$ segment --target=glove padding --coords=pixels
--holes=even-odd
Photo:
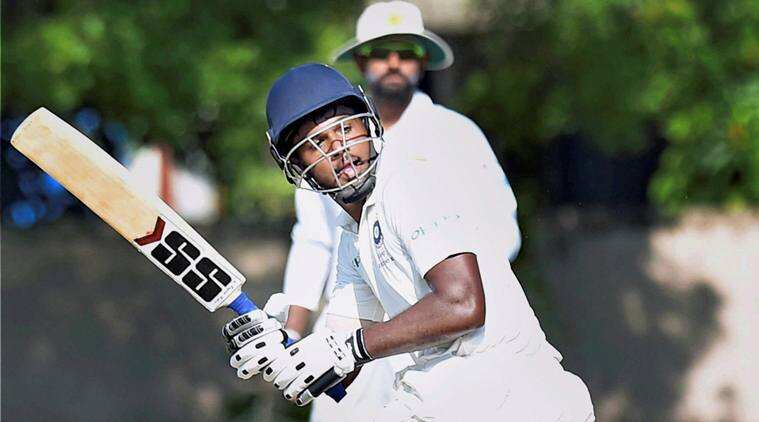
[[[257,374],[272,361],[272,357],[283,351],[288,338],[287,334],[283,329],[282,322],[269,316],[266,311],[258,310],[238,316],[225,325],[222,330],[229,350],[232,354],[230,358],[230,365],[237,370],[238,378],[247,379]]]
[[[346,343],[346,338],[351,334],[338,334],[328,330],[314,333],[291,345],[272,358],[273,360],[264,371],[264,379],[268,382],[273,382],[276,388],[282,390],[285,398],[302,406],[313,400],[313,396],[306,390],[323,375],[333,370],[341,379],[354,370],[356,361],[350,349]]]

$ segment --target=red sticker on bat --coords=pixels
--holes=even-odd
[[[158,216],[153,232],[147,235],[137,239],[135,239],[135,243],[142,246],[161,240],[163,232],[165,226],[165,222]]]

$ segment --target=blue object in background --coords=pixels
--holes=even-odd
[[[18,118],[12,118],[10,119],[4,119],[2,122],[2,128],[0,132],[3,141],[11,142],[12,135],[23,120],[24,119]]]
[[[26,116],[2,119],[0,150],[2,169],[2,195],[0,201],[3,213],[9,217],[3,221],[19,229],[29,229],[42,222],[51,222],[60,218],[70,211],[83,215],[88,215],[81,212],[85,207],[78,201],[59,183],[49,175],[40,170],[37,166],[12,147],[10,141],[14,132]],[[73,122],[75,126],[93,140],[98,140],[104,148],[117,158],[123,157],[128,148],[129,136],[126,127],[120,122],[103,122],[100,112],[91,108],[82,108],[74,115]]]
[[[50,196],[65,195],[67,192],[63,186],[59,183],[52,177],[46,173],[41,173],[38,182],[42,189],[44,193]]]
[[[28,159],[19,152],[13,148],[4,149],[3,154],[6,162],[13,168],[17,170],[28,166]]]
[[[100,126],[101,120],[100,114],[95,110],[91,108],[83,108],[75,115],[73,124],[87,136],[91,136]]]
[[[27,201],[19,201],[14,203],[10,207],[10,214],[12,223],[17,227],[25,229],[33,226],[38,221],[33,208]]]
[[[32,168],[28,167],[20,171],[18,175],[18,180],[17,185],[20,190],[25,196],[30,197],[36,196],[39,190],[37,174]]]
[[[124,159],[128,156],[129,146],[129,138],[127,129],[122,123],[108,121],[103,126],[103,131],[106,141],[110,143],[113,147],[113,155],[119,162],[124,163]]]

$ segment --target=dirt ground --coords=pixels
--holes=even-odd
[[[539,262],[552,322],[546,333],[563,354],[565,367],[580,375],[590,387],[599,421],[759,421],[759,341],[755,340],[759,318],[759,216],[748,214],[729,216],[695,211],[681,220],[646,226],[626,225],[586,217],[582,212],[568,210],[546,219],[540,235],[526,241],[539,243]],[[304,420],[308,410],[290,406],[264,382],[238,380],[227,364],[227,357],[219,331],[231,312],[208,313],[94,216],[90,220],[70,219],[30,231],[2,230],[2,419],[10,421],[233,420],[277,421]],[[246,292],[260,301],[279,290],[290,237],[286,231],[265,232],[230,226],[203,229],[210,242],[247,276]]]

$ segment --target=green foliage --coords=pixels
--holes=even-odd
[[[708,1],[682,0],[609,1],[561,0],[549,2],[484,1],[480,5],[493,20],[471,43],[481,50],[483,64],[468,76],[459,106],[490,132],[505,140],[501,151],[526,160],[536,160],[531,144],[548,141],[559,135],[581,133],[611,152],[639,149],[650,140],[652,132],[662,134],[670,142],[648,193],[664,212],[676,212],[688,204],[703,203],[742,207],[759,201],[759,3],[750,0]]]
[[[488,19],[462,46],[457,68],[464,79],[455,106],[497,137],[502,154],[527,163],[540,162],[541,145],[561,134],[585,134],[610,152],[643,148],[656,133],[665,136],[669,143],[650,189],[650,196],[664,212],[676,212],[689,204],[703,203],[742,208],[759,200],[759,3],[751,0],[611,0],[557,0],[548,2],[483,0],[471,6]],[[217,180],[224,186],[226,208],[231,214],[262,222],[291,214],[290,189],[268,157],[263,135],[265,128],[264,102],[269,86],[284,69],[303,62],[329,59],[329,53],[351,36],[362,4],[345,0],[331,1],[323,8],[305,0],[225,1],[209,3],[180,0],[165,2],[16,2],[3,9],[2,104],[6,112],[23,114],[43,104],[62,115],[85,104],[97,108],[108,119],[124,121],[135,142],[170,142],[181,155],[201,146],[214,162]],[[356,80],[356,68],[349,64],[338,67]],[[523,192],[531,182],[522,180],[514,186]]]
[[[224,187],[226,207],[232,214],[265,221],[289,215],[292,210],[291,190],[269,157],[265,139],[265,97],[273,80],[288,67],[310,61],[326,61],[331,51],[352,35],[352,22],[362,5],[347,1],[332,1],[329,7],[314,7],[312,2],[296,0],[194,2],[187,0],[170,1],[104,2],[60,1],[47,8],[35,2],[20,2],[4,10],[2,97],[4,110],[22,114],[43,105],[62,115],[85,104],[98,109],[106,118],[124,122],[135,142],[169,142],[181,154],[201,146],[216,165],[216,177]],[[200,134],[207,134],[208,139],[200,142]]]

